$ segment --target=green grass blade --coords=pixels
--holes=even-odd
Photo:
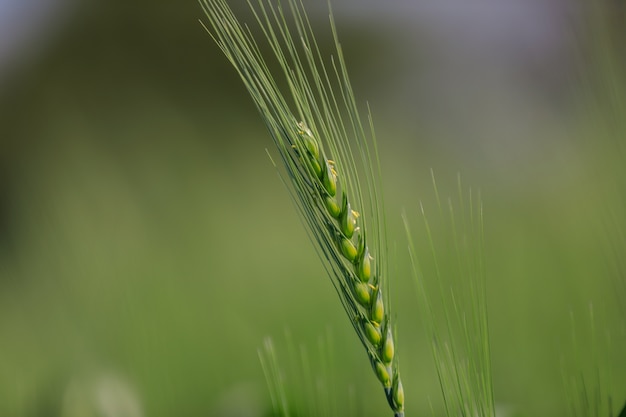
[[[407,214],[403,215],[420,308],[428,333],[432,339],[432,353],[438,377],[446,415],[450,417],[494,417],[495,413],[486,302],[486,274],[484,264],[484,243],[483,212],[481,200],[471,189],[465,193],[459,176],[457,184],[457,198],[448,198],[445,207],[433,175],[434,196],[433,201],[435,215],[431,217],[423,202],[419,209],[422,225],[418,233],[411,226]],[[424,236],[423,242],[414,240],[413,236]]]

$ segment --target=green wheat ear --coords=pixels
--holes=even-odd
[[[380,196],[380,173],[371,118],[368,114],[370,133],[366,135],[348,77],[332,14],[330,18],[336,53],[328,66],[324,61],[303,6],[295,0],[287,0],[287,14],[280,3],[274,4],[267,0],[259,0],[256,6],[249,4],[266,40],[281,68],[289,89],[289,103],[278,86],[249,27],[240,24],[224,0],[200,0],[211,27],[208,31],[239,74],[263,118],[278,150],[287,173],[289,189],[353,327],[366,351],[375,374],[382,385],[388,402],[396,417],[404,415],[404,396],[395,353],[386,284],[386,241],[383,209]]]

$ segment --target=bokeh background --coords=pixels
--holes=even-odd
[[[274,154],[272,142],[237,76],[198,22],[203,15],[196,1],[4,0],[0,2],[0,416],[268,416],[272,408],[256,350],[272,335],[280,352],[290,345],[284,335],[316,352],[320,337],[331,333],[333,398],[342,414],[350,403],[363,416],[386,415],[385,400],[265,149]],[[616,0],[592,5],[571,0],[402,0],[384,1],[333,0],[333,6],[358,102],[371,104],[381,151],[394,273],[392,299],[396,310],[408,415],[443,414],[428,338],[419,314],[400,213],[417,216],[419,202],[433,204],[430,170],[434,170],[442,196],[455,195],[457,173],[468,187],[481,190],[485,207],[487,278],[495,394],[501,416],[570,416],[564,380],[573,375],[586,379],[589,394],[611,397],[615,410],[626,400],[625,203],[624,4]],[[305,1],[324,46],[330,40],[325,1]],[[231,5],[248,23],[254,21],[243,1]],[[289,386],[296,390],[305,384],[295,374]]]

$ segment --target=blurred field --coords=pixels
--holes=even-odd
[[[0,416],[264,416],[270,413],[268,394],[256,351],[265,336],[274,336],[279,349],[287,328],[295,341],[315,348],[319,337],[332,329],[338,408],[347,407],[341,394],[353,385],[357,396],[377,399],[375,407],[359,408],[358,415],[373,416],[386,412],[383,398],[355,338],[281,182],[265,151],[273,145],[238,78],[198,23],[202,11],[193,1],[175,6],[162,2],[93,2],[72,9],[0,82]],[[623,63],[612,58],[624,35],[623,26],[613,32],[611,23],[623,21],[623,10],[574,19],[574,28],[528,66],[504,57],[492,61],[459,46],[409,20],[350,15],[352,4],[339,2],[337,21],[358,99],[372,105],[381,150],[394,269],[392,298],[399,322],[399,343],[409,416],[429,414],[431,401],[436,415],[443,415],[428,340],[419,318],[400,213],[417,214],[419,201],[432,208],[430,169],[434,169],[442,195],[455,194],[458,171],[466,185],[481,189],[485,208],[490,321],[496,402],[516,416],[569,416],[562,373],[586,373],[593,391],[598,369],[603,394],[612,396],[616,409],[626,400],[625,184]],[[324,9],[314,15],[323,33],[327,28]]]

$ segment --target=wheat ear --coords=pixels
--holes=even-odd
[[[336,53],[328,67],[324,61],[303,6],[295,0],[288,0],[289,14],[285,13],[280,3],[274,4],[269,0],[259,0],[256,7],[248,3],[286,79],[292,105],[288,104],[277,85],[249,28],[240,24],[224,0],[200,0],[211,27],[208,31],[239,74],[262,116],[278,150],[289,179],[286,183],[353,327],[366,351],[376,375],[383,387],[388,402],[396,417],[404,416],[404,394],[399,374],[388,298],[382,295],[387,293],[386,245],[384,215],[380,193],[380,175],[374,134],[370,117],[370,135],[365,134],[348,75],[331,12],[330,19]],[[355,208],[367,213],[359,215]]]
[[[398,417],[403,414],[404,393],[397,369],[394,365],[395,349],[389,315],[385,308],[380,274],[372,274],[372,257],[369,250],[364,230],[359,227],[359,213],[352,209],[347,195],[344,191],[339,204],[337,190],[338,173],[335,164],[324,155],[320,148],[319,143],[304,123],[300,123],[299,139],[300,144],[295,148],[301,162],[306,166],[310,183],[310,190],[314,193],[317,203],[315,208],[323,218],[326,229],[324,244],[341,270],[341,275],[335,283],[347,313],[352,319],[356,331],[367,352],[376,375],[384,388],[388,402]]]

